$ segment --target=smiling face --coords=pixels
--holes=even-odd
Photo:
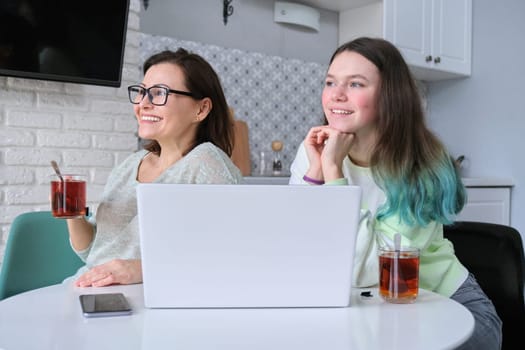
[[[375,134],[375,123],[377,119],[377,98],[381,84],[379,72],[375,65],[358,53],[350,51],[343,51],[335,57],[329,67],[322,95],[323,110],[330,126],[343,132],[355,134],[356,138],[363,140],[373,138]]]
[[[202,116],[201,101],[188,96],[171,93],[168,96],[166,104],[162,106],[153,105],[146,95],[139,104],[134,105],[134,111],[139,125],[138,133],[141,138],[155,140],[162,144],[176,143],[183,144],[191,144],[195,138],[197,127],[200,121],[207,116]],[[180,67],[171,63],[160,63],[152,66],[147,70],[141,85],[146,88],[153,86],[164,86],[170,89],[182,91],[188,91],[184,83],[184,74]]]

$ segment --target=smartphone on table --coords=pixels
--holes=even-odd
[[[83,314],[86,317],[100,317],[117,316],[130,315],[132,312],[131,306],[125,296],[121,293],[107,293],[103,294],[84,294],[79,296]]]

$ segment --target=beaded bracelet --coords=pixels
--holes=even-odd
[[[304,181],[315,185],[322,185],[326,183],[322,180],[317,180],[309,177],[305,175],[304,174],[303,179]]]

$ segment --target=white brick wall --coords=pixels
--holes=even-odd
[[[115,88],[7,77],[0,77],[0,266],[3,257],[9,229],[14,218],[24,212],[36,210],[49,210],[49,181],[53,172],[49,163],[55,159],[63,170],[87,174],[88,180],[88,202],[92,208],[98,203],[101,192],[111,169],[137,148],[136,125],[131,104],[127,100],[126,85],[138,82],[141,76],[139,57],[140,5],[139,0],[131,0],[121,88]]]

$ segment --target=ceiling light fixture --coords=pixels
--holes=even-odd
[[[274,21],[280,23],[284,23],[302,26],[317,31],[320,29],[320,13],[317,9],[307,6],[289,2],[284,2],[276,1],[274,5]]]

